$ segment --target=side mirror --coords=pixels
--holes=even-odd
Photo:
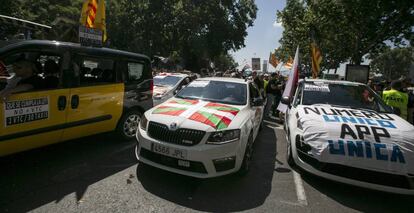
[[[252,102],[252,106],[263,106],[264,102],[265,101],[261,98],[253,98]]]
[[[395,107],[391,107],[394,114],[398,115],[399,117],[401,114],[401,110],[399,108]]]
[[[290,106],[291,102],[291,101],[290,97],[286,96],[284,97],[282,97],[281,102],[286,105]]]

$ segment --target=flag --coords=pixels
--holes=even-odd
[[[99,29],[102,30],[103,36],[103,41],[106,41],[107,38],[106,33],[105,12],[105,0],[85,0],[83,4],[81,13],[80,24],[89,28]]]
[[[269,63],[274,67],[276,68],[279,63],[279,61],[276,57],[275,53],[270,53],[269,59]]]
[[[290,56],[288,60],[286,63],[285,62],[283,66],[288,69],[291,69],[293,64],[293,60]]]
[[[320,68],[320,64],[322,60],[321,52],[319,48],[317,46],[315,42],[314,41],[311,45],[311,49],[312,65],[312,76],[313,78],[317,78],[319,75]]]
[[[288,80],[286,84],[285,89],[283,93],[282,97],[288,97],[292,98],[296,89],[299,77],[299,47],[297,47],[294,60],[293,60],[292,64],[292,69],[289,75]],[[284,113],[285,113],[287,109],[287,105],[284,104],[280,102],[277,109],[281,112]]]

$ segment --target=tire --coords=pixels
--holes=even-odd
[[[123,114],[123,115],[119,121],[118,124],[116,131],[117,136],[121,138],[124,141],[129,141],[135,138],[136,131],[138,130],[139,123],[142,116],[142,114],[137,110],[130,110]]]
[[[244,176],[249,172],[250,168],[251,161],[252,157],[253,149],[253,133],[250,133],[244,156],[242,164],[238,172],[239,177],[240,176]]]
[[[295,163],[292,155],[292,151],[291,142],[289,141],[287,141],[287,149],[286,158],[288,165],[292,168],[296,167],[295,166]]]

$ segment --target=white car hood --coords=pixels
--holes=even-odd
[[[247,114],[245,111],[246,106],[240,106],[216,103],[199,100],[190,100],[171,98],[162,104],[151,109],[145,113],[146,118],[150,121],[161,123],[166,125],[170,128],[181,128],[194,129],[209,132],[230,129],[235,129],[239,128]]]
[[[308,153],[317,159],[322,162],[341,164],[361,168],[379,170],[401,174],[414,174],[414,126],[396,115],[392,114],[378,113],[366,110],[359,110],[326,106],[315,106],[299,106],[297,115],[298,119],[298,126],[302,126],[304,143],[310,145],[312,149]]]

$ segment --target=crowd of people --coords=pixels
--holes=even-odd
[[[401,78],[393,81],[389,83],[387,82],[379,82],[381,81],[373,82],[371,79],[368,83],[368,87],[369,85],[383,100],[386,104],[393,107],[396,113],[400,115],[404,119],[408,121],[413,124],[414,122],[414,96],[413,85],[410,78],[403,76]]]

